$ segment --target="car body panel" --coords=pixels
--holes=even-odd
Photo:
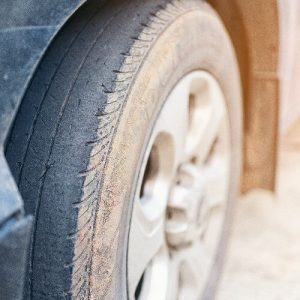
[[[24,216],[23,202],[4,156],[4,148],[5,140],[27,86],[40,60],[54,36],[68,19],[84,1],[80,0],[30,0],[26,1],[20,0],[14,1],[2,0],[0,14],[0,67],[1,71],[0,78],[0,257],[1,270],[0,275],[0,291],[1,299],[21,299],[23,294],[23,284],[26,267],[25,263],[27,250],[30,239],[32,220],[31,216]]]
[[[241,0],[208,0],[221,17],[229,33],[236,51],[240,69],[243,90],[244,108],[244,167],[242,180],[243,184],[242,188],[244,192],[257,188],[267,189],[273,191],[276,184],[276,170],[277,162],[279,106],[279,90],[280,84],[278,74],[279,48],[279,17],[278,4],[277,0],[266,0],[262,1],[258,0],[247,1]]]

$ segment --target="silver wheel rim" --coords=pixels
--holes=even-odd
[[[196,71],[187,75],[177,83],[167,99],[159,115],[151,135],[142,165],[134,200],[128,248],[128,284],[129,298],[144,300],[199,299],[207,282],[221,236],[228,198],[230,158],[230,147],[229,122],[225,99],[218,82],[206,71]]]

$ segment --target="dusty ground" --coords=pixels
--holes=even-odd
[[[229,256],[217,300],[300,300],[300,295],[300,121],[284,137],[280,152],[278,187],[276,196],[264,191],[254,191],[246,195],[239,201],[232,241],[229,250]]]

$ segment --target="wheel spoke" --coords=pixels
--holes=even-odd
[[[172,91],[163,107],[156,125],[155,128],[154,136],[161,132],[169,134],[173,140],[175,153],[175,160],[174,165],[178,165],[181,161],[183,157],[186,137],[188,125],[188,103],[189,95],[188,80],[182,80],[173,91]]]
[[[164,216],[162,215],[153,220],[149,220],[143,212],[139,203],[135,203],[132,216],[130,236],[129,245],[132,245],[131,250],[129,253],[128,262],[130,266],[129,273],[129,292],[133,295],[137,287],[139,281],[144,272],[152,259],[164,245]]]
[[[175,258],[179,267],[179,274],[178,299],[181,300],[188,299],[195,300],[200,298],[201,294],[200,294],[207,279],[208,273],[212,260],[206,251],[205,247],[199,240],[195,240],[192,246],[186,248],[177,253],[177,257]]]
[[[168,293],[166,299],[167,300],[173,300],[178,298],[179,282],[180,278],[179,277],[179,260],[175,259],[174,254],[173,255],[171,251],[171,258],[169,262],[169,268],[168,287]],[[176,252],[175,255],[176,257]]]
[[[189,117],[191,121],[187,138],[186,151],[186,160],[192,158],[196,155],[199,164],[203,163],[207,157],[219,133],[221,128],[224,124],[226,114],[226,110],[221,89],[218,85],[212,78],[208,77],[205,85],[202,84],[202,88],[194,93],[194,98],[193,105],[190,105]]]
[[[198,141],[195,147],[196,148],[191,152],[196,153],[198,163],[200,163],[204,162],[213,146],[214,142],[215,142],[224,120],[225,114],[221,107],[214,107],[213,110],[207,119],[205,123],[202,130],[199,134]]]
[[[204,242],[206,248],[209,253],[214,253],[218,243],[223,224],[224,216],[226,212],[226,206],[228,198],[227,192],[229,179],[229,163],[227,159],[222,155],[217,155],[214,159],[207,167],[205,172],[207,180],[206,191],[205,207],[206,211],[205,214],[207,218],[207,222],[205,225],[205,233],[203,242]]]
[[[222,208],[225,204],[227,197],[227,192],[229,177],[229,172],[228,167],[229,169],[228,160],[224,157],[219,155],[212,160],[206,167],[204,172],[206,181],[206,191],[205,191],[207,199],[209,209]]]

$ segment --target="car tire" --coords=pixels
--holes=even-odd
[[[26,299],[121,299],[139,297],[136,293],[128,293],[128,248],[133,200],[152,130],[166,99],[178,81],[187,74],[199,70],[207,72],[217,81],[225,97],[230,124],[231,161],[227,211],[219,246],[207,285],[203,293],[203,299],[211,299],[215,291],[223,260],[233,205],[239,186],[241,155],[241,105],[239,73],[234,51],[225,28],[217,15],[209,5],[196,0],[177,1],[161,0],[135,0],[131,1],[92,1],[80,9],[59,33],[44,56],[27,90],[11,130],[6,149],[6,156],[23,198],[26,212],[34,216],[26,284]]]

